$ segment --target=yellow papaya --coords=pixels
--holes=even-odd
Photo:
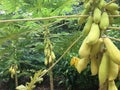
[[[107,54],[107,52],[104,52],[103,56],[102,57],[101,63],[100,63],[98,76],[99,78],[99,82],[100,86],[104,84],[106,81],[108,77],[109,67],[109,58]]]
[[[114,80],[117,78],[119,70],[119,68],[118,64],[115,63],[110,59],[109,69],[108,78],[109,81]]]
[[[85,38],[79,49],[79,52],[78,52],[81,58],[85,58],[89,57],[91,48],[91,46],[86,43],[86,38]]]
[[[73,66],[80,60],[78,57],[72,57],[71,62],[70,60],[70,65]]]
[[[90,56],[93,57],[97,54],[98,54],[99,51],[100,53],[101,46],[103,43],[103,39],[101,38],[100,37],[96,43],[92,45],[91,52]]]
[[[97,75],[98,73],[99,67],[97,62],[97,58],[96,57],[92,57],[91,60],[91,66],[90,64],[91,72],[92,75]]]
[[[111,81],[109,81],[108,84],[108,90],[118,90],[116,84],[115,86],[115,81],[113,80]]]
[[[108,54],[112,61],[116,63],[116,64],[120,64],[120,51],[119,50],[114,44],[111,40],[112,39],[110,39],[106,37],[107,38],[103,38],[104,43],[106,47]]]
[[[100,36],[100,30],[98,24],[93,23],[91,27],[91,29],[89,33],[88,32],[87,40],[86,41],[88,45],[92,45],[96,43],[98,40]]]
[[[75,67],[80,74],[87,66],[89,61],[87,58],[83,58],[79,60],[75,65]]]

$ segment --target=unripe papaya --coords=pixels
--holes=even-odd
[[[53,61],[52,57],[50,55],[49,57],[49,63],[50,65]]]
[[[83,36],[89,35],[88,34],[91,28],[93,20],[92,16],[90,16],[89,15],[88,20],[85,25],[83,29]]]
[[[55,54],[52,50],[51,54],[51,58],[54,60],[56,57],[55,58]]]
[[[93,15],[93,18],[95,23],[99,23],[101,18],[101,10],[99,8],[95,8]]]
[[[107,5],[104,7],[108,10],[113,11],[120,9],[119,8],[118,4],[114,3],[112,3]]]
[[[48,62],[47,58],[45,58],[44,63],[46,65],[48,65],[49,62]]]
[[[15,70],[14,67],[11,71],[11,75],[12,73],[14,76],[15,72]]]
[[[89,11],[91,7],[90,4],[90,2],[88,2],[84,4],[85,9]]]
[[[105,0],[100,0],[100,2],[98,6],[101,10],[105,5],[106,1],[105,3]]]
[[[109,12],[111,13],[109,14],[114,15],[119,15],[119,11],[118,10],[114,10]]]
[[[13,68],[12,66],[9,68],[9,72],[11,72]]]
[[[85,20],[88,18],[84,16],[79,18],[78,19],[78,25],[82,25],[85,21]],[[87,10],[85,8],[81,14],[82,15],[86,15],[90,12]]]
[[[109,24],[109,17],[107,12],[103,12],[101,18],[100,23],[100,27],[102,30],[106,30],[108,28]]]

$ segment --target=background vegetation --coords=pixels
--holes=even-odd
[[[17,69],[18,79],[18,85],[23,84],[25,85],[25,83],[30,81],[30,76],[33,76],[36,71],[41,70],[48,68],[48,67],[44,65],[44,57],[45,59],[44,52],[44,27],[48,27],[50,31],[50,39],[53,45],[55,54],[57,59],[62,55],[69,46],[70,45],[81,35],[81,30],[82,32],[83,25],[79,26],[77,23],[77,18],[66,18],[62,19],[60,18],[55,18],[48,20],[28,21],[10,22],[0,23],[0,90],[2,90],[1,87],[7,90],[14,90],[15,86],[14,82],[15,82],[13,78],[11,78],[11,73],[9,72],[9,68],[13,65],[18,65],[18,71]],[[1,0],[0,3],[0,20],[5,20],[20,19],[29,18],[27,19],[35,18],[39,18],[55,16],[72,15],[76,14],[80,14],[83,9],[82,3],[80,1],[82,0]],[[89,64],[87,69],[80,74],[73,67],[69,65],[71,57],[73,56],[77,56],[78,54],[78,50],[82,42],[83,38],[78,41],[62,59],[53,69],[54,77],[55,87],[61,86],[62,87],[63,86],[65,90],[67,89],[70,90],[91,90],[89,89],[96,90],[98,87],[98,78],[95,76],[91,76]],[[107,35],[112,36],[110,37],[120,38],[120,32],[118,31],[112,30],[114,31],[108,31]],[[48,75],[45,75],[44,78],[43,82],[40,84],[36,84],[39,88],[42,83],[42,85],[46,85],[46,87],[49,87],[49,82],[48,84],[49,79]],[[114,26],[120,27],[120,19],[116,18]],[[118,47],[120,48],[120,42],[115,42]],[[116,81],[119,88],[120,83],[117,79]],[[119,0],[116,2],[120,4]],[[6,85],[7,83],[7,86],[3,86]]]

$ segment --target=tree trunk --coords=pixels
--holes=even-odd
[[[54,90],[54,86],[53,77],[53,73],[52,68],[49,72],[50,80],[50,90]]]
[[[15,70],[15,85],[17,88],[18,84],[17,72]]]

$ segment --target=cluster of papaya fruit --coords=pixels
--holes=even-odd
[[[44,36],[44,42],[45,48],[44,49],[45,59],[44,64],[47,65],[51,65],[56,57],[55,56],[54,52],[53,51],[53,46],[50,40],[49,35],[50,33],[48,29],[46,28],[45,27]]]
[[[83,0],[84,2],[84,8],[85,8],[82,13],[82,15],[90,15],[87,17],[88,16],[82,17],[81,16],[78,20],[79,25],[83,24],[86,21],[84,28],[82,33],[85,38],[82,43],[79,50],[79,58],[77,57],[73,57],[71,60],[70,64],[74,66],[80,74],[87,66],[89,62],[90,63],[91,73],[93,75],[98,75],[99,83],[100,87],[104,85],[107,81],[108,85],[108,89],[106,90],[118,90],[115,84],[115,82],[114,80],[119,76],[120,68],[120,52],[119,50],[112,41],[112,40],[108,38],[105,34],[105,33],[110,25],[111,24],[112,24],[113,17],[110,17],[110,15],[119,15],[119,11],[118,10],[119,6],[115,3],[111,1],[112,2],[107,2],[104,0]]]
[[[16,73],[16,72],[18,68],[18,66],[17,65],[12,65],[9,69],[10,74],[11,72],[11,78],[13,78]]]

